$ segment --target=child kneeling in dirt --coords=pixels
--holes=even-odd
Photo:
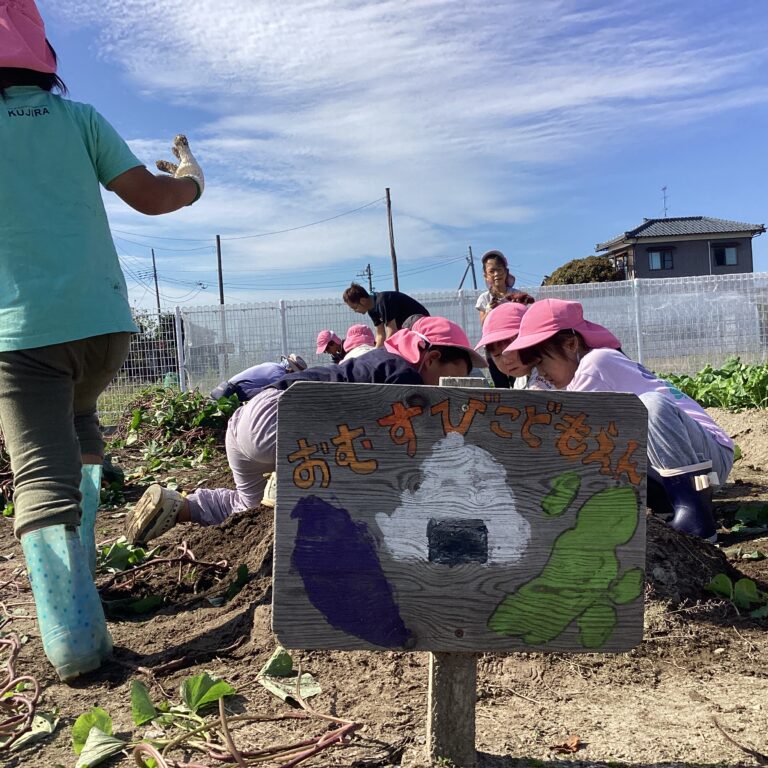
[[[310,381],[428,385],[438,385],[440,377],[466,377],[474,366],[485,367],[487,362],[472,349],[468,337],[458,325],[442,317],[423,317],[410,329],[399,330],[386,341],[384,347],[336,365],[323,366],[288,375],[260,392],[234,413],[227,426],[226,450],[236,489],[199,489],[187,497],[156,484],[149,487],[129,516],[127,523],[127,537],[131,542],[148,541],[171,529],[178,522],[193,522],[203,525],[217,525],[233,514],[258,506],[262,501],[268,476],[275,470],[278,403],[283,391],[297,381]]]
[[[582,305],[577,302],[550,299],[534,303],[522,318],[518,337],[505,351],[519,354],[523,363],[537,366],[539,373],[557,388],[572,391],[630,392],[638,395],[648,411],[648,505],[657,513],[673,515],[670,525],[680,531],[715,541],[716,527],[711,504],[712,486],[725,482],[734,462],[734,443],[699,404],[668,382],[659,378],[616,348],[615,337],[606,328],[584,320]]]
[[[298,355],[291,354],[282,357],[279,363],[266,362],[251,367],[222,382],[210,392],[210,397],[215,400],[235,394],[241,403],[248,401],[260,391],[267,386],[274,383],[289,374],[305,370],[308,364]]]

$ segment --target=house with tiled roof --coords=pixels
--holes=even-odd
[[[618,269],[623,269],[627,279],[694,276],[715,274],[751,273],[753,269],[752,238],[765,232],[765,225],[748,223],[701,216],[646,219],[641,225],[596,246],[596,251],[610,258]]]

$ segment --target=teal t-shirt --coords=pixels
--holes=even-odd
[[[93,107],[58,97],[33,86],[9,87],[0,103],[0,351],[28,349],[120,331],[136,331],[127,296],[127,289],[114,246],[99,188],[131,168],[142,165],[119,135]]]

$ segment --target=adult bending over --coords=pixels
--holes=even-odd
[[[361,314],[368,314],[374,325],[376,336],[375,347],[382,347],[384,341],[403,328],[404,322],[412,315],[429,316],[429,311],[420,303],[407,294],[397,291],[375,292],[371,294],[362,286],[353,282],[344,292],[343,297],[344,302],[354,311]]]

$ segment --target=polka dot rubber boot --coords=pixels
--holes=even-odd
[[[67,681],[99,667],[112,650],[112,641],[108,631],[100,599],[87,565],[84,551],[76,529],[59,524],[22,534],[21,541],[37,612],[37,621],[46,655],[62,681]]]
[[[81,505],[81,520],[79,528],[79,536],[92,576],[95,575],[96,565],[95,525],[100,499],[102,468],[102,464],[84,464],[82,468],[80,490],[82,496]]]

